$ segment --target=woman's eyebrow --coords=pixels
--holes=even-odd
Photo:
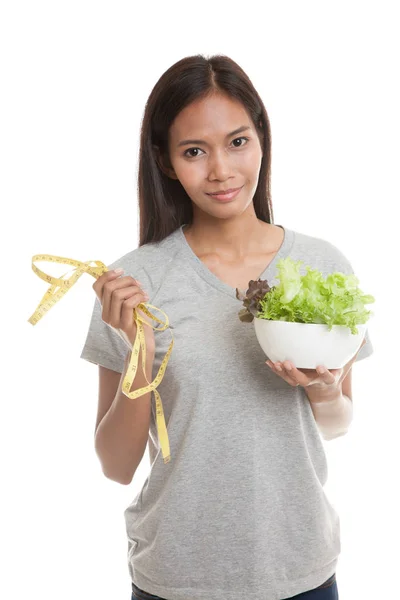
[[[202,140],[194,139],[188,139],[182,141],[178,143],[178,147],[188,144],[197,144],[208,145],[206,141]],[[247,130],[250,129],[250,126],[242,126],[237,129],[228,134],[227,134],[226,138],[231,137],[231,136]]]

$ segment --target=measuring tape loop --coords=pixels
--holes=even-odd
[[[133,317],[137,328],[135,340],[133,344],[128,367],[125,374],[122,386],[123,393],[130,399],[135,399],[149,392],[154,392],[156,403],[156,421],[159,439],[164,463],[170,462],[170,448],[161,399],[157,389],[162,380],[174,345],[174,341],[168,317],[162,310],[150,304],[140,303],[133,311]],[[109,269],[100,261],[91,261],[83,262],[68,258],[45,254],[37,254],[32,257],[32,268],[38,277],[50,284],[49,288],[45,293],[38,306],[27,322],[34,325],[65,295],[78,280],[84,272],[97,279]],[[156,376],[152,382],[148,381],[146,371],[146,345],[143,325],[152,327],[156,331],[163,331],[169,327],[171,332],[172,340]],[[68,279],[63,279],[70,271],[59,277],[51,277],[33,264],[40,261],[51,262],[70,265],[74,267],[72,274]],[[137,372],[140,348],[142,349],[142,369],[148,385],[139,389],[130,391]],[[144,320],[138,312],[139,310],[163,327],[158,327]],[[165,316],[165,321],[159,320],[148,308],[156,309]],[[97,266],[90,266],[94,262]]]

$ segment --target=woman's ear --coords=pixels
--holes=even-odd
[[[159,167],[164,174],[173,179],[178,179],[172,166],[168,158],[163,155],[160,150],[159,146],[153,144],[153,148],[155,153],[156,161]]]

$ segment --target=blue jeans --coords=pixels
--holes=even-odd
[[[319,587],[282,600],[290,600],[294,599],[309,600],[339,600],[336,578],[336,574],[334,574],[325,582]],[[167,600],[148,593],[138,588],[132,581],[132,593],[131,600]]]

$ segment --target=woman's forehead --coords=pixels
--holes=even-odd
[[[216,136],[224,138],[225,137],[243,126],[252,127],[252,124],[242,104],[239,102],[224,98],[216,97],[212,97],[203,99],[192,103],[183,109],[177,116],[170,128],[171,136],[174,140],[186,138],[197,138],[205,140],[206,137]]]

